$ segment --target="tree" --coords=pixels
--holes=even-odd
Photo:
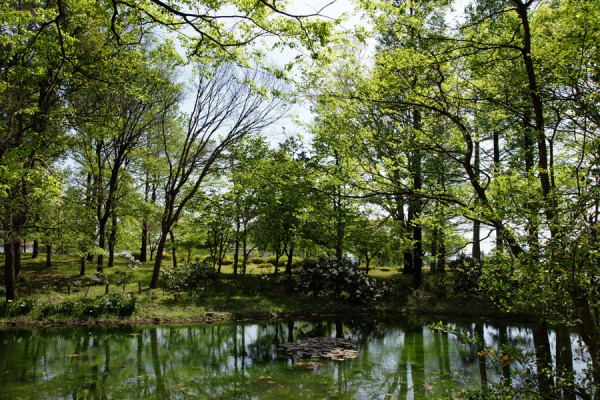
[[[597,6],[587,2],[538,3],[511,0],[474,2],[458,31],[426,29],[422,31],[420,47],[401,46],[379,53],[374,71],[380,82],[365,98],[388,109],[419,110],[423,120],[433,118],[443,122],[447,130],[447,140],[438,143],[426,142],[426,149],[447,155],[447,160],[461,167],[470,187],[470,191],[444,199],[461,207],[462,216],[492,227],[502,245],[484,267],[488,291],[502,304],[526,303],[540,315],[536,336],[539,370],[549,365],[550,348],[544,326],[549,320],[569,325],[575,319],[580,332],[590,350],[594,383],[600,382],[597,313],[594,309],[597,273],[590,268],[595,252],[582,259],[574,249],[590,251],[589,240],[594,235],[596,220],[590,192],[597,155],[587,145],[596,141],[597,127],[593,109],[583,105],[590,94],[587,89],[597,83],[596,75],[588,74],[597,57],[590,49],[588,37],[597,35],[598,24],[585,18],[580,21],[577,35],[564,28],[573,22],[574,16],[587,14]],[[553,383],[546,374],[538,374],[541,396],[549,398]],[[380,20],[387,21],[394,11],[388,4],[369,3],[370,9],[385,10]],[[567,72],[571,63],[562,57],[566,55],[577,63],[576,73]],[[574,212],[573,204],[584,205],[586,211]],[[380,95],[391,92],[405,95],[387,98]],[[573,223],[583,235],[571,235]],[[422,19],[416,19],[408,22],[425,26]],[[573,176],[590,183],[576,183]],[[561,45],[563,37],[568,46]]]
[[[0,46],[0,94],[2,98],[0,110],[0,221],[5,251],[5,274],[6,300],[15,300],[18,296],[15,277],[15,264],[20,258],[20,243],[25,234],[27,225],[35,216],[30,206],[57,194],[56,182],[53,178],[50,167],[64,151],[66,135],[61,128],[64,106],[59,92],[64,80],[64,72],[70,65],[66,62],[73,49],[69,42],[74,32],[68,28],[67,23],[76,21],[82,14],[76,11],[69,16],[52,1],[41,6],[31,2],[7,2],[0,4],[0,22],[3,40]]]
[[[251,245],[249,241],[251,234],[255,229],[259,211],[258,197],[264,182],[262,168],[269,149],[265,138],[261,136],[254,137],[246,136],[228,150],[229,175],[232,186],[229,195],[233,204],[232,210],[235,228],[234,247],[233,274],[237,275],[240,264],[239,255],[241,250],[242,256],[241,265],[242,273],[245,273],[248,257],[252,250],[256,247],[256,243]]]
[[[374,258],[380,257],[389,252],[392,242],[393,235],[388,228],[385,219],[372,219],[372,216],[377,214],[371,210],[367,210],[349,227],[349,250],[362,262],[364,259],[364,266],[366,274],[369,273],[371,262]]]
[[[296,251],[305,213],[310,200],[309,193],[309,183],[312,175],[307,170],[304,156],[301,151],[302,146],[299,138],[289,138],[279,144],[277,149],[270,151],[267,157],[263,160],[258,178],[260,188],[257,192],[258,216],[255,227],[254,238],[260,249],[273,251],[275,255],[275,273],[279,273],[279,258],[287,254],[286,274],[291,277],[293,257]]]
[[[223,153],[231,146],[243,137],[266,128],[276,121],[280,112],[281,99],[277,97],[277,90],[268,86],[273,84],[272,78],[257,71],[239,71],[230,64],[212,65],[198,65],[198,79],[193,110],[187,119],[184,131],[180,131],[178,127],[164,127],[162,134],[162,153],[167,164],[169,172],[163,187],[163,213],[161,219],[161,230],[150,288],[157,288],[162,258],[162,253],[165,247],[167,236],[189,201],[193,198],[206,178],[223,158]]]
[[[97,259],[97,271],[102,272],[104,265],[104,253],[106,249],[109,224],[112,220],[111,231],[115,232],[117,219],[115,210],[117,202],[125,193],[124,179],[127,173],[126,169],[132,160],[132,155],[141,144],[145,135],[164,121],[179,101],[177,86],[169,81],[167,71],[176,66],[176,59],[164,64],[165,54],[170,54],[168,46],[162,46],[154,51],[148,51],[148,59],[135,64],[137,58],[144,54],[133,53],[130,58],[133,63],[128,71],[123,71],[123,75],[116,77],[121,83],[108,85],[91,81],[85,91],[80,89],[70,100],[79,112],[72,117],[72,124],[77,133],[75,140],[78,144],[78,153],[76,158],[85,169],[91,173],[93,180],[94,206],[96,211],[98,247],[101,251]],[[152,67],[152,56],[158,56],[159,49],[163,62]],[[96,110],[93,115],[89,115],[89,109]]]

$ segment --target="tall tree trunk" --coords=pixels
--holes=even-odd
[[[52,265],[52,247],[53,247],[51,243],[47,243],[46,246],[46,268],[50,268]]]
[[[5,264],[4,274],[5,276],[6,300],[9,301],[14,301],[18,299],[18,295],[16,281],[16,277],[14,267],[14,246],[13,241],[8,240],[4,242]]]
[[[473,260],[475,268],[479,268],[481,264],[481,221],[477,219],[473,219],[473,232],[472,255]],[[480,177],[480,143],[478,139],[474,143],[474,168],[476,172],[477,177],[476,178],[479,183]]]
[[[117,238],[117,217],[114,211],[111,218],[111,226],[108,244],[108,248],[109,250],[107,266],[108,268],[114,267],[115,259],[115,250]]]
[[[80,271],[79,275],[83,277],[86,273],[86,255],[84,254],[82,254],[80,258]]]
[[[493,134],[493,157],[494,169],[493,167],[495,177],[499,176],[501,172],[500,146],[499,133],[498,129],[494,129]],[[503,247],[503,242],[501,233],[497,228],[495,234],[495,239],[496,251],[502,252]]]
[[[336,260],[338,267],[341,266],[343,258],[343,246],[345,231],[345,224],[343,212],[342,197],[341,190],[337,188],[334,200],[334,209],[336,221],[335,222],[335,230],[336,234],[335,239],[335,254]],[[336,160],[339,166],[339,159]]]
[[[242,274],[246,274],[246,269],[248,257],[249,255],[247,249],[247,225],[244,221],[244,225],[242,237],[242,251],[243,255],[242,264]]]
[[[415,142],[412,156],[411,169],[413,176],[413,189],[416,195],[413,201],[414,212],[413,231],[413,287],[417,288],[421,286],[423,278],[422,277],[423,259],[422,228],[420,220],[423,204],[420,193],[423,187],[422,174],[422,155],[416,137],[412,137]],[[413,126],[415,131],[419,131],[421,127],[421,113],[416,109],[413,113]]]
[[[147,262],[148,233],[149,228],[148,225],[148,220],[146,215],[143,215],[142,220],[141,240],[140,253],[140,262]],[[149,176],[148,171],[145,178],[144,195],[144,202],[148,203],[150,189]]]
[[[140,251],[140,261],[145,263],[148,259],[147,255],[148,241],[148,223],[145,217],[144,218],[142,222],[141,242]]]
[[[487,364],[487,359],[485,355],[478,357],[479,361],[479,366],[480,380],[482,389],[486,389],[488,387]],[[477,335],[481,341],[481,343],[478,343],[477,351],[481,352],[485,350],[485,343],[483,342],[484,338],[484,327],[482,322],[478,321],[475,325],[475,331]]]
[[[34,239],[33,243],[32,254],[32,258],[35,259],[39,256],[39,241],[38,239]]]
[[[556,375],[564,380],[561,385],[562,393],[562,398],[565,400],[576,400],[576,396],[574,379],[573,360],[573,356],[571,346],[571,339],[567,326],[561,325],[556,328]]]
[[[20,274],[21,268],[21,241],[17,239],[15,239],[13,243],[14,249],[13,255],[14,259],[14,265],[15,277],[18,278]]]
[[[446,260],[447,256],[444,233],[441,229],[438,241],[438,252],[436,260],[436,273],[445,273]]]
[[[434,226],[434,228],[431,235],[432,235],[431,242],[431,253],[430,272],[433,273],[437,273],[438,245],[439,237],[440,233],[438,228]]]
[[[177,268],[177,254],[176,243],[174,235],[172,228],[169,232],[171,242],[172,250],[171,248],[172,254],[172,264],[173,268]]]
[[[502,363],[502,382],[504,386],[509,387],[511,386],[511,369],[510,364],[510,362]],[[499,338],[498,340],[500,349],[509,344],[507,332],[507,327],[502,324],[499,327]],[[503,352],[501,357],[510,357],[510,354]]]
[[[96,266],[97,272],[102,273],[104,269],[104,250],[106,246],[105,229],[105,224],[100,222],[98,230],[98,243],[99,251],[97,255],[97,268]]]
[[[241,226],[239,217],[236,217],[235,236],[234,250],[233,273],[235,275],[237,275],[238,271],[239,256],[240,244],[240,236]]]
[[[288,276],[291,277],[292,273],[292,268],[294,252],[295,244],[294,240],[291,240],[289,244],[289,250],[287,254],[288,258],[286,263],[286,267],[285,271]]]
[[[552,395],[553,382],[551,350],[548,335],[548,328],[546,322],[538,321],[533,328],[533,336],[535,349],[537,376],[538,384],[540,392],[540,396],[545,400],[549,400],[553,398]]]
[[[158,288],[158,283],[160,271],[162,260],[162,255],[164,251],[168,235],[170,230],[165,231],[163,228],[158,242],[156,250],[156,255],[154,261],[154,266],[150,286],[151,289],[155,289]]]

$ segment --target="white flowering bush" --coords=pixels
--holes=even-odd
[[[30,313],[34,308],[36,304],[34,300],[27,298],[14,301],[10,300],[6,302],[0,302],[0,316],[9,317],[14,317],[22,315],[26,315]]]
[[[109,294],[97,299],[82,299],[78,301],[69,300],[55,304],[49,303],[42,303],[37,307],[39,312],[42,317],[57,316],[62,316],[82,320],[94,319],[104,316],[115,316],[123,318],[130,316],[135,311],[137,302],[135,297],[131,295]]]
[[[357,264],[348,259],[343,259],[340,264],[335,260],[325,258],[321,258],[317,260],[305,260],[298,274],[299,277],[297,286],[299,290],[316,296],[325,295],[333,295],[347,300],[354,303],[367,304],[373,303],[385,295],[387,288],[383,283],[369,277],[363,272],[359,270]]]
[[[214,276],[215,273],[210,263],[197,261],[189,264],[178,265],[177,267],[165,268],[162,271],[164,286],[165,291],[172,294],[177,300],[181,293],[187,292],[189,295],[198,294],[204,291],[208,279]]]

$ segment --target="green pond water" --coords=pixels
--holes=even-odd
[[[364,399],[435,399],[454,395],[464,388],[479,388],[483,385],[500,380],[503,373],[515,375],[514,367],[501,368],[490,360],[477,356],[478,346],[461,343],[456,336],[427,328],[433,320],[399,318],[382,319],[374,318],[310,321],[306,320],[192,325],[168,325],[110,328],[86,328],[0,329],[0,398],[13,399]],[[311,337],[346,337],[357,344],[358,358],[346,361],[316,360],[319,364],[313,369],[307,369],[281,352],[281,345]],[[444,321],[458,328],[479,333],[487,345],[496,347],[503,342],[526,349],[532,349],[531,329],[523,326],[496,325],[491,323]],[[578,350],[577,340],[573,340],[574,355]]]

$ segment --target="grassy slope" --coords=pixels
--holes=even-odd
[[[207,283],[206,289],[201,295],[192,297],[184,295],[177,300],[161,289],[148,290],[153,264],[149,262],[134,270],[134,280],[123,289],[114,285],[109,286],[110,293],[132,293],[137,299],[136,310],[131,317],[120,319],[116,317],[101,317],[103,322],[199,321],[247,318],[266,318],[278,316],[289,316],[370,313],[394,313],[403,312],[483,315],[490,316],[498,314],[486,301],[470,297],[434,295],[425,291],[414,292],[410,287],[410,276],[404,276],[396,270],[382,269],[372,269],[369,276],[384,280],[391,289],[388,296],[374,305],[364,306],[349,304],[338,299],[307,296],[295,291],[282,273],[275,276],[272,268],[259,268],[255,265],[249,264],[246,275],[232,275],[232,266],[224,266],[220,275]],[[45,268],[45,258],[31,259],[31,254],[24,254],[22,260],[22,271],[17,285],[21,299],[32,299],[38,304],[60,304],[68,301],[73,302],[93,301],[105,295],[105,285],[90,285],[89,281],[95,274],[95,265],[88,262],[88,276],[80,278],[78,261],[74,257],[54,255],[52,268]],[[67,316],[56,316],[44,317],[36,309],[25,316],[8,318],[0,317],[0,323],[61,323],[74,322]],[[116,270],[125,268],[125,259],[117,258],[116,268],[105,268],[105,274],[110,277]],[[163,268],[170,266],[170,261],[165,261]]]

